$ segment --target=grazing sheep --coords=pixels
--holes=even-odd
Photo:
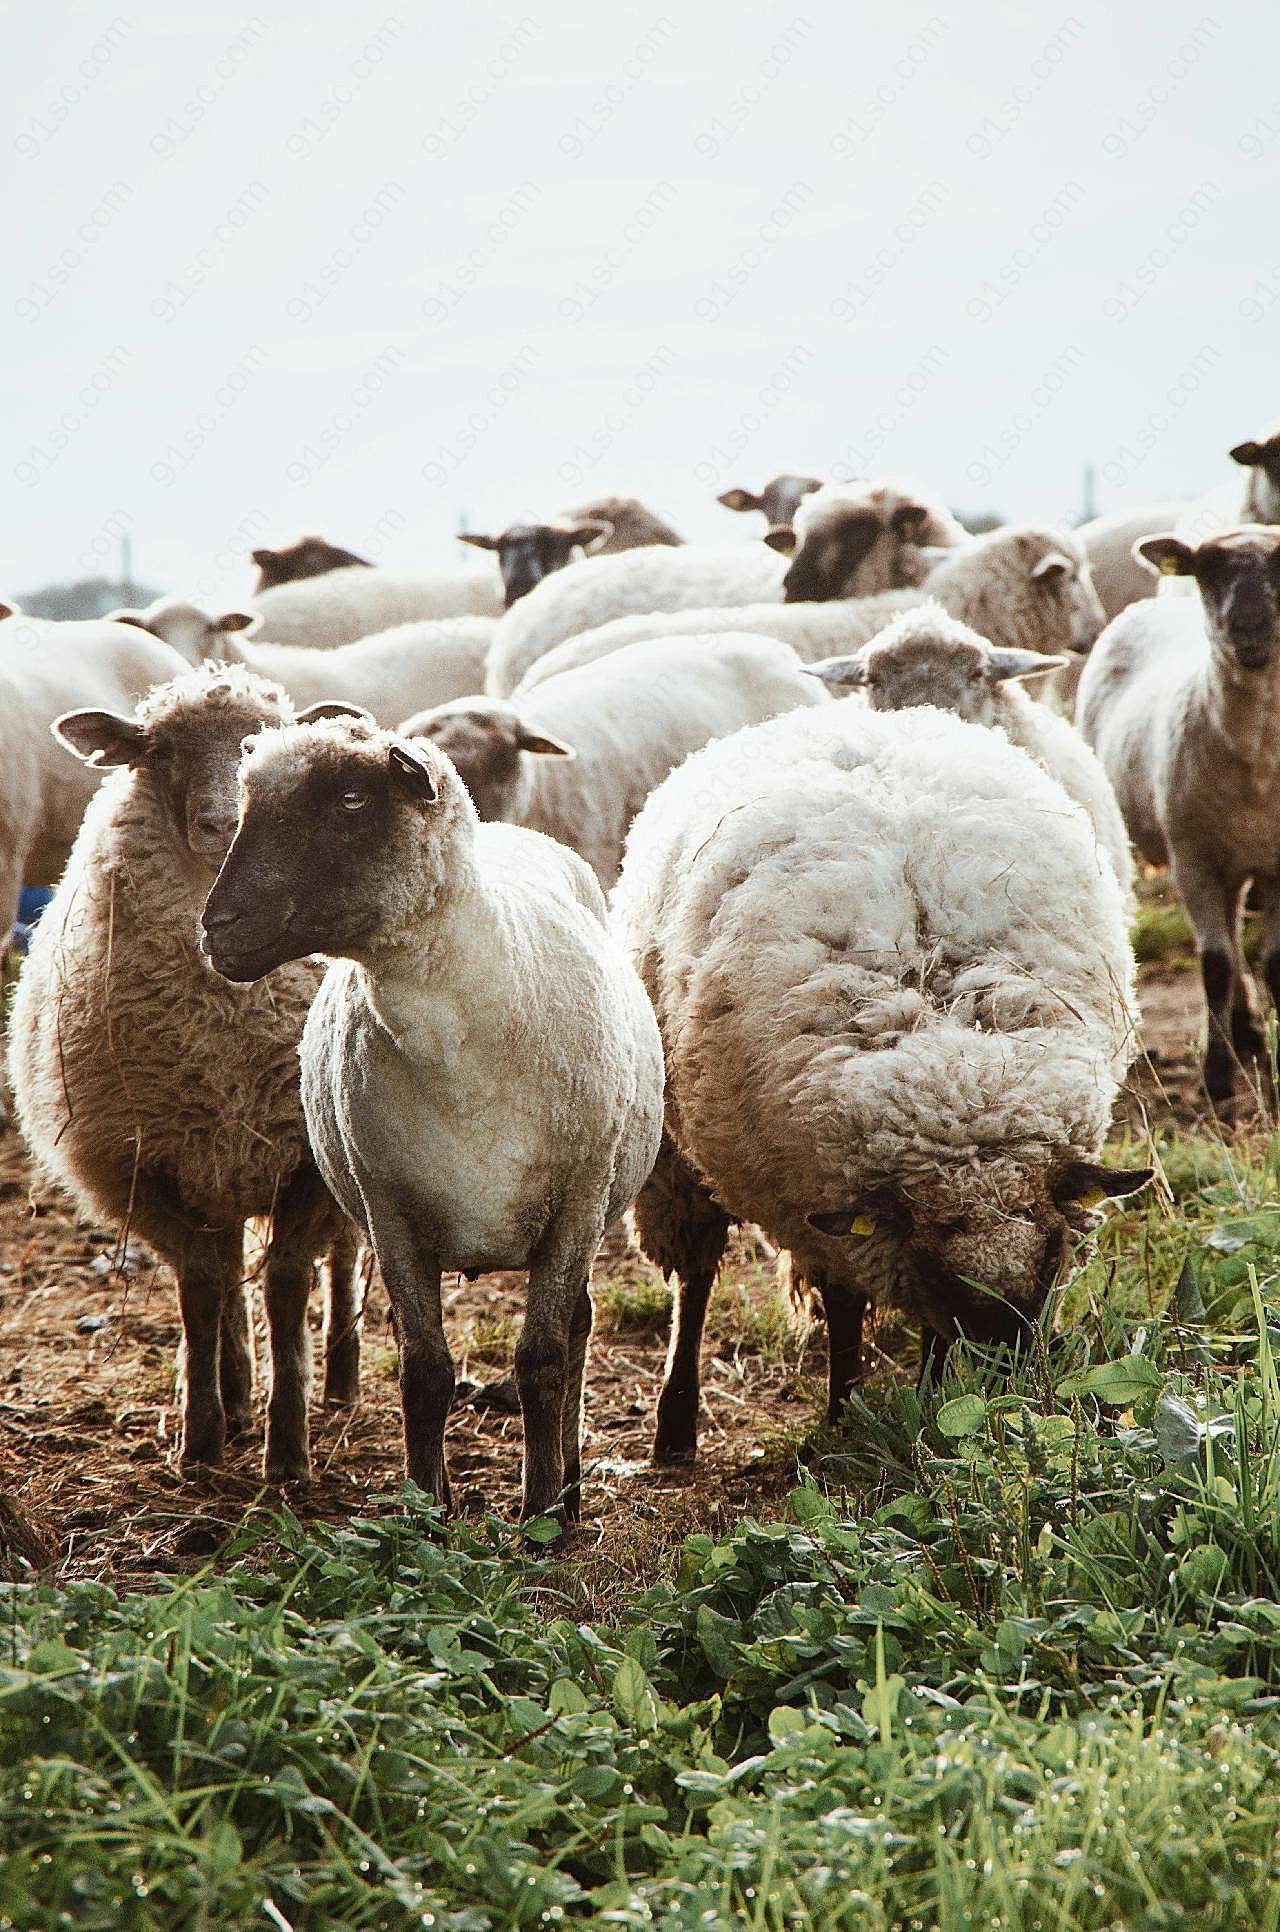
[[[303,1478],[308,1474],[307,1403],[310,1349],[305,1313],[315,1257],[332,1254],[326,1395],[354,1401],[359,1377],[351,1240],[310,1156],[298,1089],[297,1050],[304,1019],[324,968],[310,960],[287,966],[253,989],[231,989],[211,973],[199,949],[199,911],[236,830],[236,770],[245,736],[293,719],[285,694],[239,669],[184,674],[151,694],[131,719],[108,710],[70,711],[56,725],[63,747],[110,776],[90,806],[65,875],[37,928],[20,976],[9,1022],[8,1065],[18,1124],[42,1171],[68,1189],[86,1214],[140,1234],[176,1272],[184,1335],[182,1461],[220,1463],[226,1437],[248,1423],[253,1365],[242,1282],[244,1221],[272,1217],[264,1280],[273,1361],[264,1464],[269,1478]]]
[[[970,542],[967,532],[945,508],[891,484],[864,482],[824,485],[803,497],[794,513],[794,526],[775,527],[765,534],[765,543],[792,559],[784,580],[784,602],[825,601],[871,595],[921,583],[931,568],[930,549],[964,547]]]
[[[732,488],[720,494],[717,499],[720,504],[736,512],[760,511],[764,514],[767,528],[774,528],[793,525],[797,508],[804,497],[822,487],[822,479],[785,473],[774,477],[757,493],[740,488]]]
[[[1108,622],[1130,603],[1154,597],[1158,581],[1134,554],[1134,544],[1141,538],[1169,531],[1186,505],[1177,500],[1101,516],[1078,526],[1074,533],[1087,558],[1095,588]]]
[[[869,597],[789,605],[765,603],[618,619],[557,646],[527,672],[519,689],[530,690],[547,678],[636,642],[733,629],[768,635],[787,641],[806,662],[856,650],[903,611],[930,597],[999,648],[1039,650],[1045,657],[1088,650],[1104,621],[1082,550],[1071,535],[1060,530],[1006,526],[982,536],[936,565],[923,587]],[[1067,675],[1059,670],[1044,680],[1045,686]]]
[[[1203,1080],[1214,1106],[1230,1098],[1236,1058],[1262,1054],[1264,1043],[1250,997],[1250,976],[1239,942],[1245,890],[1252,880],[1264,922],[1258,970],[1272,1001],[1280,1004],[1280,530],[1253,526],[1191,546],[1171,535],[1145,539],[1137,548],[1154,570],[1191,579],[1200,601],[1156,599],[1127,609],[1106,628],[1086,666],[1079,694],[1077,725],[1107,772],[1134,843],[1151,864],[1168,865],[1196,937],[1209,1018]]]
[[[409,711],[481,690],[495,623],[492,618],[462,617],[411,622],[324,652],[297,645],[264,644],[251,637],[260,622],[253,612],[228,612],[215,616],[184,600],[164,597],[143,611],[121,611],[116,616],[163,639],[192,663],[235,662],[282,686],[297,709],[332,700],[361,705],[381,724],[392,725]]]
[[[1073,727],[1020,690],[1016,681],[1043,672],[1047,660],[1038,652],[994,647],[971,628],[950,617],[939,604],[929,602],[902,614],[852,656],[824,659],[808,669],[836,692],[860,691],[874,711],[896,711],[927,705],[950,711],[972,723],[1001,729],[1010,741],[1031,755],[1089,815],[1100,851],[1106,855],[1121,886],[1128,914],[1133,908],[1133,859],[1125,825],[1106,774]],[[1047,661],[1063,666],[1065,657]]]
[[[373,567],[368,559],[329,543],[321,537],[309,534],[280,549],[260,548],[251,551],[251,557],[259,572],[254,594],[282,584],[320,576],[333,570],[351,566]]]
[[[1092,827],[1055,781],[997,733],[936,711],[880,715],[850,703],[760,724],[696,753],[657,790],[634,824],[613,905],[616,920],[655,1004],[667,1059],[666,1129],[657,1167],[635,1206],[642,1247],[678,1287],[654,1456],[665,1461],[696,1452],[699,1340],[710,1290],[732,1220],[755,1223],[790,1252],[793,1273],[822,1297],[830,1336],[829,1413],[834,1420],[859,1371],[866,1300],[896,1305],[923,1326],[925,1364],[933,1367],[958,1333],[989,1342],[1015,1341],[1036,1320],[1095,1199],[1135,1188],[1150,1174],[1112,1175],[1096,1158],[1133,1041],[1133,968],[1119,890],[1110,868],[1097,865]]]
[[[501,575],[492,564],[476,571],[459,568],[413,573],[360,565],[330,570],[319,576],[281,584],[255,595],[255,606],[261,614],[263,639],[327,650],[411,621],[462,616],[499,616],[504,605]]]
[[[693,545],[644,547],[619,555],[591,557],[557,572],[542,582],[501,618],[490,655],[485,688],[493,696],[508,696],[528,668],[561,641],[619,615],[781,599],[784,562],[762,543],[716,550]]]
[[[528,826],[567,844],[586,860],[607,892],[617,878],[628,826],[650,793],[672,768],[711,739],[797,707],[826,702],[789,648],[770,638],[719,634],[692,658],[684,643],[629,649],[540,685],[535,695],[519,704],[488,697],[463,698],[424,712],[400,726],[403,736],[428,738],[446,752],[465,783],[482,821],[503,820]]]
[[[370,1238],[391,1297],[400,1350],[407,1474],[448,1506],[444,1432],[456,1376],[441,1320],[441,1273],[528,1267],[528,1301],[515,1363],[525,1430],[523,1514],[579,1513],[582,1378],[591,1319],[589,1272],[604,1227],[627,1207],[652,1168],[661,1128],[662,1060],[655,1022],[639,980],[606,929],[603,897],[579,857],[523,828],[480,824],[462,781],[440,751],[346,718],[261,735],[242,763],[240,828],[204,913],[207,952],[219,973],[244,982],[318,949],[334,958],[302,1036],[303,1105],[320,1169],[349,1216]]]
[[[7,939],[17,915],[21,887],[54,885],[66,864],[86,808],[98,787],[99,774],[68,758],[49,735],[57,716],[78,705],[97,704],[107,708],[129,708],[154,685],[180,674],[186,667],[182,658],[161,641],[109,620],[61,621],[38,619],[5,605],[13,613],[0,624],[0,938]]]

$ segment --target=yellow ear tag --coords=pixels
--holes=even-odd
[[[1171,575],[1179,574],[1179,563],[1177,557],[1166,555],[1160,560],[1159,569],[1160,574]]]
[[[1105,1189],[1101,1187],[1095,1187],[1079,1197],[1079,1205],[1088,1208],[1096,1207],[1109,1198]]]
[[[860,1213],[851,1220],[849,1231],[850,1235],[869,1236],[875,1232],[875,1222],[868,1216]]]

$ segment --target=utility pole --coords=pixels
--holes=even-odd
[[[131,554],[131,538],[127,533],[120,536],[120,593],[123,601],[131,600],[133,593]]]
[[[1086,464],[1083,473],[1083,499],[1081,512],[1078,521],[1080,525],[1090,521],[1097,516],[1096,489],[1096,472],[1094,464]]]

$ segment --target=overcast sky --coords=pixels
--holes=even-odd
[[[123,532],[142,580],[244,600],[253,578],[246,551],[312,531],[392,565],[458,558],[457,527],[491,528],[610,489],[641,495],[689,537],[741,541],[756,528],[713,502],[728,485],[758,486],[776,470],[902,475],[929,484],[960,510],[1074,517],[1093,463],[1100,509],[1190,493],[1228,479],[1225,449],[1280,417],[1272,376],[1280,327],[1280,31],[1274,11],[1236,0],[1127,5],[788,5],[362,7],[328,1],[163,12],[125,3],[22,8],[10,29],[7,355],[10,444],[0,589],[115,568]]]

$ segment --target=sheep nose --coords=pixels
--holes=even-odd
[[[194,822],[194,830],[203,838],[213,841],[220,839],[229,839],[234,833],[237,821],[236,815],[223,812],[205,811],[196,815]]]

